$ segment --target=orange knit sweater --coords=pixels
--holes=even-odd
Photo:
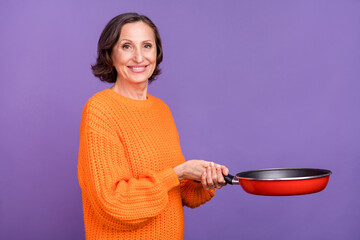
[[[184,230],[182,206],[196,207],[210,200],[214,195],[214,191],[207,191],[203,189],[201,184],[191,181],[183,181],[179,182],[173,168],[185,161],[181,151],[178,134],[170,111],[166,104],[160,100],[148,94],[146,100],[135,100],[124,97],[109,89],[105,89],[89,99],[84,108],[81,121],[78,172],[79,183],[82,190],[83,207],[86,239],[147,239],[182,239]]]

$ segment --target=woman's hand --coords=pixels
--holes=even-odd
[[[215,164],[211,161],[210,166],[207,167],[206,171],[203,172],[201,181],[203,186],[206,190],[210,190],[215,188],[219,189],[226,185],[226,182],[223,176],[224,175],[228,175],[229,171],[226,167],[221,165]]]
[[[222,174],[227,175],[229,171],[226,167],[218,164],[214,164],[213,162],[209,162],[202,160],[189,160],[184,163],[179,165],[174,168],[174,170],[178,176],[179,181],[184,180],[193,180],[201,182],[203,186],[206,190],[210,190],[215,188],[219,189],[226,184]]]
[[[177,166],[174,169],[179,179],[179,181],[184,180],[190,180],[201,181],[201,178],[202,174],[210,164],[209,162],[202,160],[189,160],[184,163]]]

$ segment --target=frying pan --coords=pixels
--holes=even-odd
[[[241,172],[233,176],[229,174],[224,176],[226,183],[233,185],[241,185],[244,190],[248,193],[257,195],[278,196],[284,196],[308,194],[322,191],[327,185],[329,178],[332,173],[331,171],[323,169],[305,168],[276,168],[272,169],[267,169]]]

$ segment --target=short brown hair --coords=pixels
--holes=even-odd
[[[143,15],[139,15],[138,13],[125,13],[119,15],[115,17],[107,24],[102,33],[99,39],[98,44],[97,57],[96,64],[91,65],[92,73],[102,81],[112,83],[116,82],[117,76],[117,72],[114,66],[111,58],[111,54],[114,46],[117,42],[120,36],[121,30],[125,24],[130,23],[142,21],[148,25],[152,28],[155,36],[156,47],[157,51],[156,66],[153,73],[148,80],[150,83],[157,78],[155,77],[160,74],[161,70],[159,67],[159,65],[163,59],[163,54],[161,40],[158,30],[155,24],[147,17]]]

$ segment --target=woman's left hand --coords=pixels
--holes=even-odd
[[[223,175],[228,175],[229,171],[227,167],[217,164],[213,164],[215,163],[211,162],[202,175],[202,181],[201,181],[204,188],[204,189],[208,190],[215,189],[219,189],[226,185]]]

